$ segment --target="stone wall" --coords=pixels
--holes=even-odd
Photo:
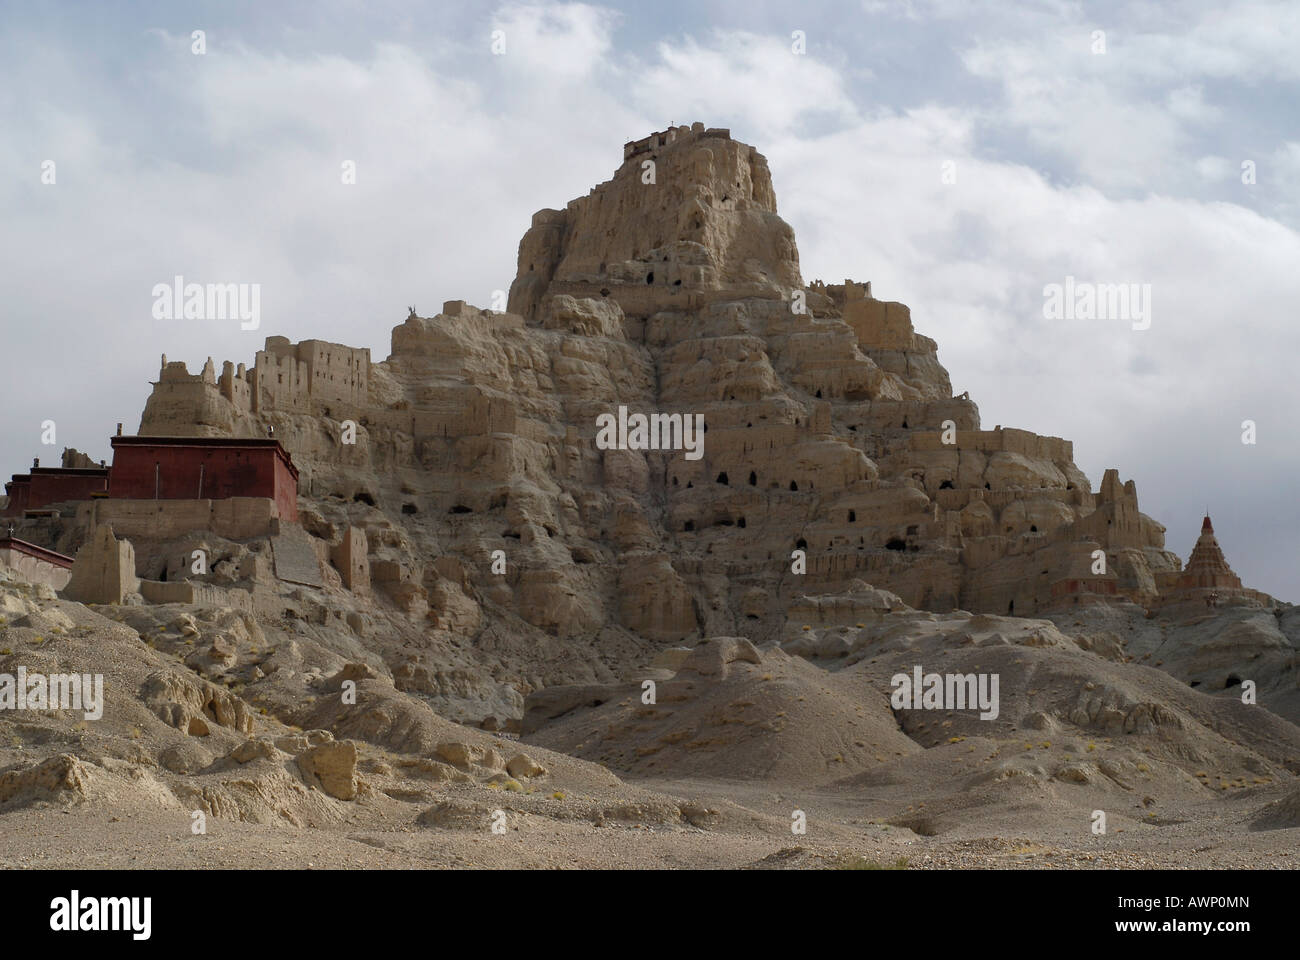
[[[128,540],[117,540],[112,527],[106,524],[97,526],[93,537],[78,551],[71,570],[71,575],[62,593],[68,599],[85,603],[106,604],[121,604],[128,595],[137,591],[139,581],[135,574],[135,558],[133,546]]]
[[[94,528],[107,523],[124,536],[157,540],[175,538],[197,531],[210,531],[231,540],[244,540],[274,535],[279,532],[280,521],[274,501],[268,498],[237,497],[223,500],[94,500],[78,504],[77,522],[84,527]]]
[[[249,613],[253,612],[253,596],[248,590],[228,589],[186,580],[165,582],[141,579],[137,588],[144,599],[153,604],[177,603],[229,608]]]
[[[53,559],[44,555],[48,551],[10,540],[2,540],[0,544],[0,563],[14,571],[21,579],[31,584],[45,584],[58,591],[65,587],[71,577],[71,570],[64,559]]]

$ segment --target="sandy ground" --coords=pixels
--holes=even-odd
[[[1300,830],[1252,832],[1207,810],[1197,822],[1151,825],[1094,836],[1085,825],[1072,831],[1027,821],[1019,831],[991,834],[972,824],[955,837],[928,837],[854,816],[871,802],[841,793],[804,793],[798,800],[811,811],[806,835],[781,832],[775,811],[788,809],[791,799],[769,790],[726,783],[694,782],[689,795],[734,803],[755,813],[754,824],[718,831],[690,827],[559,821],[527,814],[509,817],[509,829],[500,836],[485,830],[441,830],[410,823],[392,827],[362,804],[351,821],[324,828],[302,828],[209,820],[207,835],[193,836],[184,817],[148,811],[120,815],[104,810],[43,805],[0,815],[3,842],[0,869],[249,869],[306,868],[329,869],[692,869],[715,868],[832,869],[878,866],[911,869],[1292,869],[1300,865]],[[641,784],[666,793],[674,784]]]

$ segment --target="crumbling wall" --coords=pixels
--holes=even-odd
[[[133,545],[127,540],[117,540],[111,526],[106,524],[97,526],[93,538],[79,550],[74,561],[69,580],[63,591],[65,598],[85,603],[121,604],[126,596],[137,591],[139,582],[135,575],[135,559]]]

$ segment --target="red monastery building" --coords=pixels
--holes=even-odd
[[[0,514],[6,517],[22,517],[27,510],[39,510],[51,504],[69,501],[86,500],[98,495],[106,495],[109,483],[109,469],[105,467],[73,468],[42,468],[36,460],[29,474],[15,474],[5,485],[5,492],[9,499],[7,507]]]
[[[235,497],[262,497],[275,501],[279,518],[296,523],[298,472],[279,441],[271,438],[175,437],[115,436],[111,441],[114,453],[109,485],[110,499],[225,499]]]
[[[0,516],[20,518],[53,505],[105,498],[116,500],[224,500],[232,498],[265,498],[274,502],[276,517],[296,523],[298,471],[279,441],[269,438],[118,436],[111,438],[113,465],[41,468],[38,460],[29,473],[14,475],[5,486],[6,500]]]

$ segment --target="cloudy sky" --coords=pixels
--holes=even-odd
[[[1300,5],[1293,2],[1001,3],[867,0],[859,3],[673,2],[611,4],[276,2],[29,4],[0,0],[0,301],[4,382],[0,467],[7,476],[70,445],[104,458],[115,422],[134,432],[162,353],[198,369],[206,357],[249,362],[267,334],[339,340],[387,357],[390,333],[412,303],[427,316],[450,298],[486,305],[513,277],[518,240],[536,209],[560,206],[613,174],[624,143],[675,122],[724,126],[768,156],[782,214],[796,229],[804,278],[872,280],[875,296],[909,303],[918,330],[937,339],[956,392],[971,391],[987,427],[1001,424],[1069,438],[1095,488],[1107,466],[1136,481],[1143,510],[1166,525],[1168,546],[1186,559],[1208,506],[1229,560],[1250,585],[1300,602],[1300,448],[1297,305],[1300,301]],[[237,321],[155,320],[152,288],[178,274],[195,281],[260,283],[262,328],[245,332]],[[1124,319],[1047,319],[1043,287],[1066,279],[1151,285],[1150,329]],[[56,445],[41,447],[42,421],[56,421]],[[1242,421],[1255,421],[1257,443],[1242,444]],[[503,31],[505,53],[493,54],[493,31]],[[355,164],[356,184],[341,183],[347,161]],[[803,31],[806,53],[793,52],[793,32]]]

